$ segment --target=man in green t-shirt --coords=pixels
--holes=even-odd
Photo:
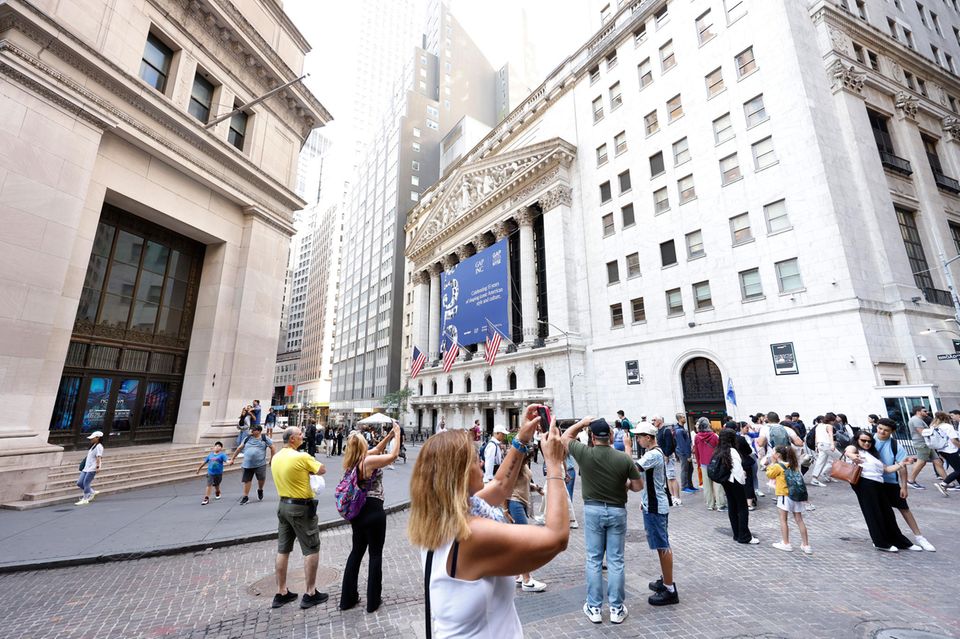
[[[638,493],[642,488],[641,476],[630,456],[613,448],[611,444],[612,433],[609,424],[603,419],[585,418],[567,430],[562,437],[568,451],[579,464],[584,505],[587,588],[587,600],[582,610],[592,623],[602,623],[602,559],[606,555],[608,570],[608,597],[611,623],[619,624],[626,618],[624,562],[624,550],[627,525],[626,503],[628,489]],[[593,447],[589,447],[576,440],[577,433],[589,426]]]

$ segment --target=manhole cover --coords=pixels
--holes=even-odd
[[[270,573],[254,582],[247,587],[247,593],[254,596],[271,596],[277,592],[275,573]],[[337,569],[322,565],[318,567],[316,582],[317,588],[322,591],[326,587],[339,584],[340,575]],[[287,585],[289,590],[299,593],[305,592],[305,586],[303,565],[289,566],[288,571]]]
[[[903,628],[890,628],[880,630],[874,634],[874,639],[951,639],[949,636],[937,633],[922,630]]]

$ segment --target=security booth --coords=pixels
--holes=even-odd
[[[931,414],[942,409],[942,403],[937,390],[937,386],[932,384],[883,386],[877,388],[885,408],[881,414],[893,420],[897,425],[896,437],[907,449],[908,454],[913,454],[912,436],[907,425],[914,409],[919,406],[925,406]]]

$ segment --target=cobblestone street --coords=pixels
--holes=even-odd
[[[777,638],[909,636],[877,633],[890,628],[928,631],[924,638],[960,636],[956,597],[943,577],[958,571],[955,532],[960,499],[943,499],[936,491],[911,492],[911,503],[928,538],[938,547],[937,553],[880,553],[873,551],[852,492],[844,485],[834,484],[822,489],[810,488],[818,509],[807,517],[815,555],[786,554],[770,547],[777,534],[776,512],[769,496],[751,516],[751,527],[762,543],[757,547],[733,544],[725,514],[706,511],[695,495],[671,513],[671,528],[682,604],[657,610],[646,604],[646,582],[658,575],[654,554],[647,549],[636,502],[631,504],[627,552],[629,618],[620,626],[594,626],[580,613],[584,592],[582,529],[572,531],[569,550],[535,575],[550,585],[543,594],[518,594],[517,605],[528,637],[762,637]],[[320,577],[331,597],[328,604],[303,612],[294,605],[272,611],[274,542],[264,542],[171,557],[0,575],[0,603],[7,612],[0,636],[27,639],[89,639],[166,637],[180,639],[260,637],[423,637],[422,584],[415,551],[405,542],[406,513],[390,516],[384,563],[384,604],[376,614],[366,614],[362,605],[344,614],[336,610],[340,572],[350,545],[349,527],[323,532]],[[299,554],[295,550],[292,589],[301,591]]]

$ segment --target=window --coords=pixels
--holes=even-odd
[[[648,57],[638,65],[638,72],[640,89],[644,88],[653,82],[653,80],[650,59]]]
[[[722,69],[719,67],[706,76],[705,77],[705,81],[707,92],[707,97],[710,98],[724,90],[724,83],[722,75]]]
[[[421,148],[419,143],[417,142],[412,142],[412,150],[415,152],[420,152]]]
[[[646,39],[647,33],[646,28],[646,24],[642,23],[633,34],[635,47],[643,43]]]
[[[419,177],[415,175],[411,175],[411,185],[414,186],[419,186]]]
[[[955,251],[960,255],[960,225],[950,222],[949,225],[952,239],[954,243]],[[628,266],[629,264],[629,255],[628,257]]]
[[[736,245],[747,242],[753,239],[748,213],[744,213],[733,217],[729,219],[732,242],[733,245]]]
[[[590,84],[592,84],[599,80],[600,76],[600,70],[599,66],[595,66],[589,70],[589,74]]]
[[[248,114],[242,111],[239,111],[231,116],[228,134],[228,142],[240,151],[244,150],[245,140],[249,117]],[[234,109],[238,108],[240,104],[235,104]]]
[[[622,222],[622,226],[625,228],[631,226],[635,224],[635,219],[633,203],[625,205],[621,208]]]
[[[720,167],[722,178],[722,185],[726,185],[741,179],[738,157],[736,153],[735,153],[720,160]]]
[[[597,97],[592,101],[593,119],[594,123],[598,122],[603,119],[604,115],[603,112],[603,108],[602,97]]]
[[[656,190],[653,194],[655,214],[659,214],[668,211],[670,207],[667,188],[663,186],[663,188]]]
[[[414,160],[411,163],[411,169],[414,171],[419,171],[420,169],[420,164],[418,161]]]
[[[876,53],[868,50],[867,53],[868,61],[871,69],[875,71],[880,71],[879,59]]]
[[[701,45],[704,44],[710,40],[716,35],[713,29],[713,20],[711,11],[709,9],[696,19],[696,27],[698,35],[698,40]]]
[[[601,203],[609,202],[612,198],[611,186],[609,180],[600,185],[600,197]]]
[[[603,144],[596,149],[597,161],[597,167],[601,166],[607,163],[608,159],[607,148],[606,144]]]
[[[439,109],[431,105],[426,105],[426,112],[429,117],[435,118],[439,118]]]
[[[934,288],[933,280],[930,271],[916,221],[915,213],[907,210],[896,207],[896,213],[903,241],[911,269],[913,273],[916,286],[924,292]]]
[[[624,324],[623,317],[622,305],[619,303],[610,305],[611,328],[622,328]]]
[[[214,89],[214,85],[198,72],[195,76],[187,111],[203,123],[208,122],[212,104]]]
[[[645,132],[647,136],[651,135],[659,131],[659,127],[657,115],[657,111],[652,111],[644,117]]]
[[[631,189],[631,181],[630,174],[629,170],[628,170],[618,175],[620,194],[625,193]]]
[[[605,60],[606,64],[606,67],[608,71],[614,68],[618,61],[617,55],[617,51],[615,50],[606,56]]]
[[[667,101],[668,121],[672,122],[683,116],[683,110],[680,93]]]
[[[669,240],[660,244],[661,262],[663,267],[671,266],[677,263],[675,245],[673,240]]]
[[[772,234],[792,228],[786,209],[785,200],[780,200],[764,206],[764,215],[766,222],[768,233]]]
[[[936,64],[942,66],[942,63],[939,50],[936,46],[931,44],[931,54],[933,59]]]
[[[728,24],[737,20],[741,17],[746,14],[746,4],[745,0],[724,0],[724,4],[726,11]]]
[[[619,81],[609,88],[609,94],[611,107],[611,111],[615,110],[622,105],[622,98],[620,85]]]
[[[803,286],[799,271],[797,258],[787,260],[775,263],[775,265],[780,293],[788,293],[802,290]]]
[[[633,324],[645,322],[645,315],[644,300],[641,296],[640,298],[635,298],[631,300],[632,318]]]
[[[887,17],[887,21],[888,29],[890,36],[895,40],[899,40],[898,33],[897,24],[896,20],[890,17]]]
[[[763,95],[761,94],[745,102],[743,106],[747,128],[752,127],[767,120],[768,116],[765,110]]]
[[[948,53],[944,53],[944,55],[946,66],[951,73],[957,74],[957,68],[953,57]]]
[[[938,15],[931,11],[930,14],[931,22],[935,30],[939,36],[943,37],[943,34],[941,26]]]
[[[649,158],[649,162],[651,175],[651,178],[658,176],[665,172],[663,156],[662,152],[658,152]]]
[[[611,8],[608,2],[601,10],[601,24],[605,24],[611,17]]]
[[[716,144],[720,144],[735,137],[729,112],[713,121],[713,127]]]
[[[713,308],[709,281],[702,281],[692,285],[695,307],[696,310],[705,310]]]
[[[675,66],[676,64],[675,56],[673,50],[672,39],[659,48],[662,72],[666,72]]]
[[[929,28],[927,20],[924,6],[918,1],[916,4],[920,17],[921,22],[925,27]]]
[[[739,277],[742,299],[746,301],[758,299],[763,297],[762,283],[760,278],[759,269],[755,268],[740,272]]]
[[[636,277],[641,275],[640,267],[639,254],[635,252],[626,256],[627,273],[627,277],[630,278]],[[950,227],[956,231],[954,234],[956,244],[958,241],[956,232],[960,232],[960,227],[954,227]]]
[[[705,253],[702,234],[702,230],[697,230],[686,234],[685,239],[688,259],[693,259],[703,257]]]
[[[865,0],[856,0],[857,13],[860,18],[864,20],[868,20],[868,16],[866,10],[866,4]]]
[[[417,138],[421,138],[421,131],[418,127],[414,127],[412,131],[413,136]]]
[[[627,150],[627,146],[626,135],[625,131],[621,131],[620,133],[616,135],[614,139],[615,147],[615,154],[619,155]]]
[[[602,216],[603,236],[606,237],[613,235],[615,232],[615,228],[614,217],[612,213]]]
[[[414,202],[418,201],[419,199],[419,194],[416,190],[411,190],[410,193],[410,200]]]
[[[921,134],[921,139],[923,143],[930,167],[935,177],[939,177],[944,175],[942,165],[937,150],[937,141],[927,135]]]
[[[853,47],[855,58],[862,64],[866,63],[864,48],[856,42],[853,42]]]
[[[911,30],[905,27],[902,27],[904,36],[907,46],[911,49],[915,49],[915,45],[913,35]]]
[[[673,143],[673,149],[674,165],[677,166],[690,160],[690,154],[687,137],[685,137]]]
[[[696,199],[693,176],[691,174],[679,179],[678,181],[679,201],[681,205]]]
[[[742,78],[754,71],[757,67],[752,46],[735,56],[735,59],[738,72],[738,78]]]
[[[757,142],[752,145],[752,151],[756,170],[760,170],[777,163],[778,161],[772,141],[772,137],[767,137]]]
[[[683,307],[681,290],[677,288],[665,291],[668,317],[669,316],[683,315]]]
[[[173,57],[173,50],[165,44],[153,33],[149,33],[147,37],[141,63],[139,76],[146,82],[162,93],[166,92],[166,86]]]
[[[606,264],[607,272],[608,284],[612,284],[619,283],[620,280],[619,275],[618,261],[614,260]]]
[[[654,13],[654,17],[656,24],[657,29],[661,28],[668,20],[669,18],[668,10],[669,4],[664,4],[664,6]]]
[[[434,130],[438,130],[439,128],[439,124],[435,121],[430,119],[426,119],[426,125],[428,129]]]

